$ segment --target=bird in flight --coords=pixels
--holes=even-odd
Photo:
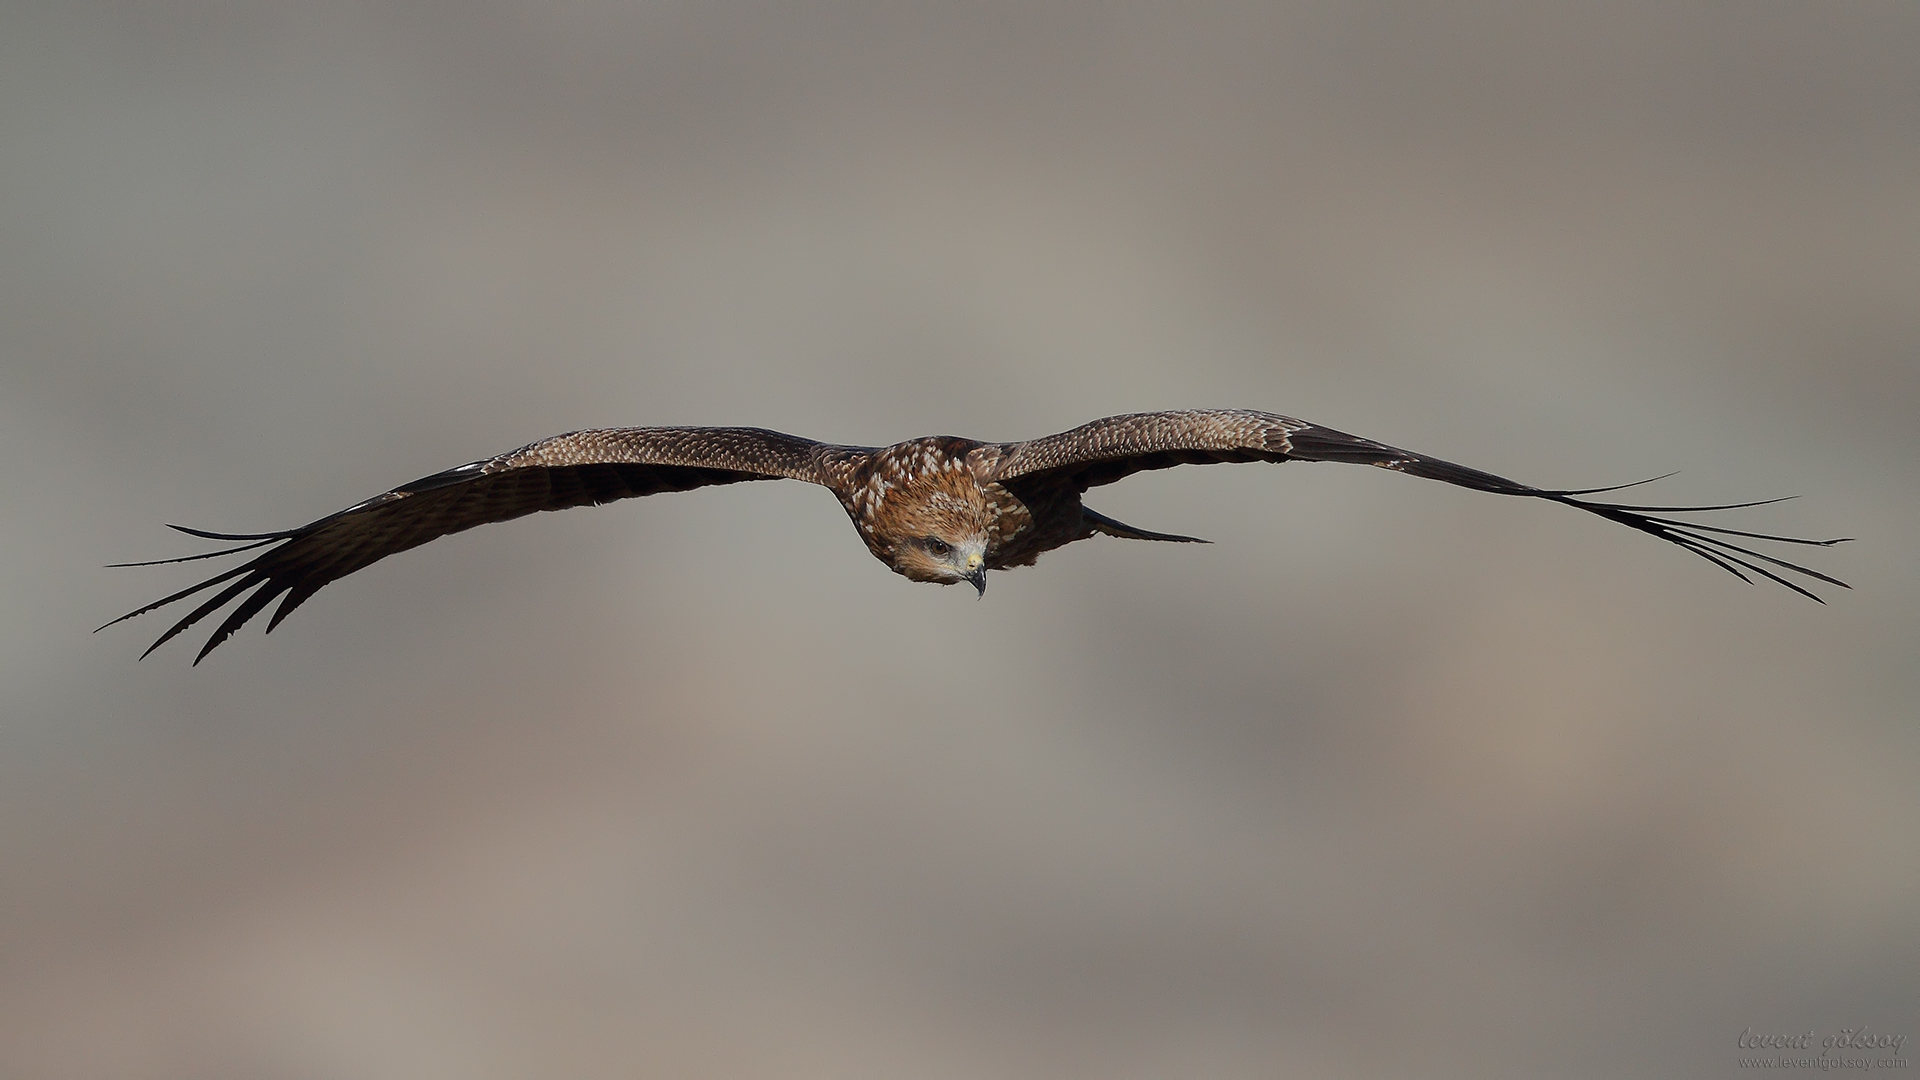
[[[325,585],[387,557],[452,533],[529,514],[700,487],[785,478],[822,485],[837,497],[872,555],[912,581],[972,585],[984,595],[987,571],[1030,565],[1044,552],[1099,534],[1138,540],[1206,542],[1129,526],[1082,505],[1083,493],[1140,471],[1190,464],[1320,461],[1366,464],[1486,492],[1562,503],[1669,541],[1751,583],[1751,572],[1819,602],[1820,598],[1784,573],[1848,588],[1838,579],[1724,538],[1828,547],[1848,539],[1809,540],[1702,525],[1658,515],[1732,509],[1778,501],[1683,507],[1625,505],[1581,498],[1634,485],[1574,490],[1541,489],[1289,417],[1249,410],[1185,410],[1113,416],[1024,443],[992,443],[939,435],[880,448],[833,445],[757,428],[681,427],[593,429],[563,434],[414,481],[293,530],[232,535],[170,525],[193,536],[244,544],[209,553],[118,566],[160,565],[268,548],[248,562],[122,616],[108,626],[230,582],[163,633],[141,657],[251,590],[200,649],[195,664],[278,597],[268,631]]]

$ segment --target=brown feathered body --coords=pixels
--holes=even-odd
[[[1777,570],[1843,586],[1837,579],[1734,543],[1727,536],[1794,544],[1836,544],[1675,521],[1657,514],[1734,508],[1629,506],[1579,498],[1612,488],[1548,491],[1285,416],[1248,410],[1185,410],[1115,416],[1024,443],[991,443],[946,436],[920,438],[881,448],[835,445],[755,428],[625,428],[576,431],[416,480],[297,529],[259,534],[222,534],[173,526],[196,536],[246,542],[241,547],[157,562],[182,562],[267,547],[248,562],[131,612],[123,620],[228,582],[161,636],[148,652],[244,594],[201,650],[199,660],[278,597],[268,631],[323,586],[391,555],[468,528],[534,513],[709,486],[785,478],[818,484],[834,492],[871,554],[914,582],[970,583],[984,593],[987,571],[1030,565],[1047,551],[1099,534],[1140,540],[1198,542],[1191,537],[1151,532],[1112,520],[1082,505],[1082,493],[1137,472],[1187,464],[1303,460],[1367,464],[1491,493],[1560,502],[1677,544],[1746,580],[1751,572],[1818,600]]]
[[[1000,446],[948,436],[913,440],[872,452],[834,489],[865,544],[877,559],[914,581],[953,583],[951,568],[929,556],[929,547],[961,548],[971,537],[980,539],[983,570],[1000,570],[1032,564],[1043,552],[1092,535],[1095,530],[1084,520],[1078,491],[1062,484],[1029,484],[1020,494],[993,479],[1003,459]]]

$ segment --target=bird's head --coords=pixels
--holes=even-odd
[[[947,584],[967,582],[984,594],[989,546],[996,534],[996,515],[962,458],[938,453],[938,448],[915,443],[892,449],[848,506],[875,555],[896,572],[914,581]]]
[[[888,524],[887,561],[894,570],[913,581],[947,584],[967,582],[984,594],[987,551],[989,540],[989,511],[983,499],[970,499],[945,491],[935,491],[916,499],[910,491],[894,496],[899,510]]]
[[[914,581],[952,584],[964,581],[973,585],[983,595],[985,588],[985,542],[983,538],[960,538],[952,541],[934,532],[900,541],[895,545],[891,564],[895,571]]]

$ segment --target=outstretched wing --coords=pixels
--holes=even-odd
[[[152,565],[215,557],[263,547],[270,548],[248,562],[118,618],[110,625],[231,582],[174,625],[147,649],[148,653],[252,589],[203,646],[194,664],[278,597],[284,597],[269,622],[268,631],[322,587],[386,557],[452,533],[545,510],[558,510],[671,491],[782,477],[829,484],[844,460],[861,452],[766,430],[745,428],[635,428],[578,431],[543,440],[492,459],[474,462],[412,482],[291,531],[255,534],[224,534],[171,526],[192,535],[218,540],[251,541],[243,546],[184,558],[118,565]]]
[[[1016,487],[1049,483],[1069,484],[1081,490],[1114,482],[1136,472],[1188,464],[1260,461],[1331,461],[1367,464],[1492,493],[1542,499],[1566,504],[1679,545],[1750,583],[1745,569],[1819,602],[1821,598],[1775,571],[1786,571],[1845,588],[1846,582],[1722,538],[1730,537],[1797,545],[1830,546],[1851,539],[1810,540],[1701,525],[1655,515],[1755,507],[1780,500],[1710,506],[1655,507],[1592,501],[1580,497],[1636,485],[1576,490],[1545,490],[1285,416],[1246,410],[1189,410],[1112,416],[1058,434],[1002,447],[1002,459],[991,479]]]
[[[1246,410],[1185,410],[1109,416],[1061,433],[1003,447],[1003,457],[991,479],[1003,482],[1027,477],[1072,483],[1080,490],[1112,483],[1136,472],[1190,464],[1288,460],[1290,432],[1312,426],[1292,418]]]

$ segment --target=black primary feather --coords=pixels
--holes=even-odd
[[[1850,590],[1848,583],[1799,564],[1783,560],[1706,534],[1737,536],[1775,543],[1827,547],[1852,541],[1851,537],[1817,540],[1722,528],[1655,516],[1661,514],[1709,512],[1767,505],[1793,498],[1789,497],[1728,504],[1688,506],[1648,506],[1589,501],[1577,496],[1604,493],[1647,484],[1674,474],[1608,487],[1560,490],[1539,489],[1486,472],[1423,456],[1316,425],[1289,433],[1289,459],[1316,461],[1332,461],[1366,464],[1491,493],[1548,500],[1568,505],[1663,539],[1695,554],[1751,584],[1742,567],[1822,604],[1826,602],[1812,591],[1749,560],[1758,560],[1797,574]]]

